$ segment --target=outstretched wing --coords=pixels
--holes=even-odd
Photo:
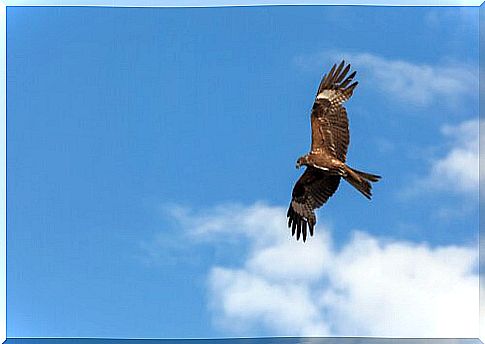
[[[314,210],[322,206],[335,192],[339,186],[340,176],[333,174],[311,167],[307,167],[305,171],[294,186],[292,194],[292,199],[287,213],[288,221],[288,227],[292,229],[292,235],[296,235],[298,241],[302,233],[304,242],[306,241],[307,233],[307,226],[309,229],[310,235],[313,236],[314,227],[316,223],[316,218]]]
[[[327,75],[322,78],[312,110],[311,120],[312,130],[312,143],[311,150],[316,153],[325,151],[334,156],[341,161],[345,163],[349,140],[349,134],[347,113],[343,103],[350,98],[358,82],[351,83],[356,73],[355,71],[347,76],[350,69],[350,63],[344,68],[345,63],[343,60],[338,67],[335,64]]]

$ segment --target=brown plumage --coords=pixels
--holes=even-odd
[[[355,70],[349,76],[350,64],[346,66],[344,60],[338,66],[334,65],[330,71],[323,77],[318,89],[311,115],[312,138],[311,151],[297,160],[297,168],[304,164],[307,168],[303,174],[296,183],[292,193],[292,199],[287,213],[288,221],[288,227],[292,229],[292,235],[296,235],[298,241],[301,235],[306,242],[307,228],[312,237],[316,220],[315,209],[320,207],[335,193],[342,177],[369,199],[371,198],[371,182],[377,182],[381,177],[376,175],[359,171],[351,168],[345,164],[347,151],[350,142],[347,113],[343,103],[351,97],[358,82],[353,80],[356,74]]]

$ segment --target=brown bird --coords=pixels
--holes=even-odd
[[[306,170],[297,182],[293,189],[291,202],[287,213],[288,221],[288,227],[292,229],[292,235],[296,235],[297,240],[302,236],[305,242],[307,237],[307,226],[312,237],[316,220],[315,209],[319,208],[335,193],[342,177],[366,197],[371,198],[371,182],[377,182],[381,177],[376,175],[359,171],[349,167],[345,164],[347,151],[349,144],[349,134],[347,113],[343,103],[351,97],[358,83],[357,81],[352,82],[356,74],[355,70],[347,76],[350,69],[350,64],[344,67],[346,62],[342,61],[339,66],[335,64],[327,74],[321,80],[313,106],[311,114],[311,122],[312,136],[311,151],[297,160],[296,168],[306,165]]]

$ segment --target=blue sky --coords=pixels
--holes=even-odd
[[[357,68],[360,86],[347,104],[350,120],[351,144],[348,156],[350,166],[384,176],[374,189],[375,197],[370,203],[344,182],[337,193],[318,213],[320,228],[308,251],[292,244],[284,257],[296,252],[305,260],[347,262],[345,252],[362,249],[354,238],[361,238],[367,252],[376,252],[381,263],[393,249],[407,257],[417,257],[424,249],[431,271],[456,263],[456,285],[467,291],[474,282],[473,250],[476,246],[478,222],[478,8],[434,8],[283,6],[265,7],[179,9],[44,7],[7,8],[7,159],[8,235],[7,336],[12,337],[38,336],[139,337],[202,337],[274,335],[285,334],[285,321],[271,322],[272,315],[308,301],[296,299],[282,308],[275,307],[295,285],[283,289],[282,297],[244,315],[237,310],[248,307],[247,299],[231,311],[227,290],[251,290],[250,285],[261,285],[263,290],[289,285],[275,283],[266,262],[260,265],[261,249],[272,244],[258,240],[276,231],[283,246],[293,240],[280,220],[289,201],[292,186],[302,172],[294,169],[296,159],[308,150],[310,143],[309,113],[320,77],[331,65],[344,57]],[[340,315],[341,323],[331,323],[318,311],[309,321],[316,326],[289,334],[321,333],[342,334],[353,324],[327,293],[322,309]],[[328,265],[314,265],[316,280],[302,282],[289,268],[283,275],[312,291],[326,289],[336,275]],[[363,325],[357,334],[395,333],[396,327],[378,328]],[[450,297],[429,287],[429,294]],[[441,324],[457,322],[450,318],[443,318]],[[300,314],[314,314],[307,307]]]

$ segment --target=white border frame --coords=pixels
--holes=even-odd
[[[6,248],[6,218],[7,214],[6,203],[6,94],[7,87],[6,82],[6,6],[89,6],[112,7],[221,7],[238,6],[301,5],[364,5],[387,6],[463,6],[480,7],[485,0],[403,0],[399,1],[387,0],[375,0],[371,3],[365,0],[305,0],[299,4],[292,0],[160,0],[87,0],[83,1],[79,0],[0,0],[0,167],[0,278],[0,343],[5,342],[6,338]],[[485,324],[480,323],[478,339],[485,343]],[[480,308],[479,320],[485,321],[485,316]]]
[[[0,0],[0,167],[0,255],[0,339],[3,343],[6,339],[6,5]]]
[[[87,0],[83,1],[79,0],[0,0],[5,2],[7,6],[94,6],[117,7],[219,7],[242,6],[293,5],[297,6],[304,5],[362,5],[385,6],[480,6],[485,0],[403,0],[399,1],[395,0],[376,0],[372,1],[364,0],[304,0],[297,2],[294,0],[137,0]]]

